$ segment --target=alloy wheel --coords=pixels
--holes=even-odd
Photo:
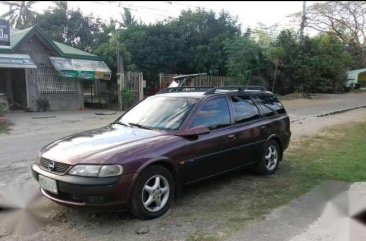
[[[276,146],[272,145],[269,145],[266,151],[265,158],[265,165],[267,170],[271,171],[275,169],[277,165],[278,159],[278,152]]]
[[[166,204],[169,198],[169,184],[167,180],[164,176],[160,175],[155,175],[150,178],[147,181],[144,185],[144,187],[142,191],[142,201],[144,208],[150,212],[156,212],[162,209]]]

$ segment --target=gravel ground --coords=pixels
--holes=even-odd
[[[201,240],[200,232],[203,230],[215,237],[227,237],[230,230],[227,226],[229,220],[245,218],[245,209],[238,213],[230,207],[230,202],[237,202],[236,192],[239,186],[245,192],[254,188],[257,181],[262,182],[256,176],[234,173],[234,174],[193,186],[185,188],[181,198],[176,201],[173,208],[164,216],[158,219],[145,221],[138,220],[125,213],[96,212],[95,210],[81,210],[62,207],[47,200],[43,201],[42,211],[48,218],[47,224],[34,234],[27,236],[4,235],[1,240],[69,240],[73,239],[82,240]],[[90,111],[79,112],[13,113],[9,114],[9,120],[14,123],[10,134],[0,135],[0,146],[3,147],[0,159],[0,186],[27,181],[34,184],[29,168],[40,148],[51,141],[73,133],[102,126],[116,119],[122,113],[113,111],[103,111],[106,115],[95,115],[95,111]],[[311,116],[329,111],[366,104],[366,94],[331,95],[318,95],[309,100],[299,100],[283,101],[291,119],[308,117],[304,120],[292,122],[291,128],[293,135],[291,145],[296,145],[297,140],[305,136],[310,136],[331,125],[364,121],[366,117],[366,109],[359,109],[336,115],[316,118]],[[290,235],[286,226],[281,227],[283,232],[282,241],[300,234],[304,227],[316,219],[316,214],[310,214],[304,208],[301,214],[305,217],[297,224],[298,230]],[[264,232],[258,232],[258,236],[253,239],[237,239],[240,240],[260,240]],[[135,230],[148,231],[148,235],[137,235]],[[246,229],[244,228],[239,237],[243,237]],[[213,212],[222,212],[215,218]],[[276,211],[273,215],[281,216],[280,212]],[[272,229],[280,229],[275,224]],[[150,230],[138,230],[142,228],[147,228]],[[254,225],[262,222],[257,223],[253,220]],[[2,235],[0,230],[0,240]]]

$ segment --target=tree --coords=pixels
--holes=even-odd
[[[366,1],[328,1],[326,2],[316,3],[309,7],[307,11],[307,26],[323,33],[332,32],[346,45],[348,50],[354,59],[353,66],[355,68],[364,68],[366,65]]]
[[[173,73],[182,74],[189,73],[206,72],[212,75],[226,75],[226,63],[227,57],[224,48],[226,41],[240,35],[240,27],[232,17],[227,12],[222,12],[217,15],[213,12],[198,9],[195,11],[183,11],[178,19],[160,22],[148,25],[140,24],[131,25],[127,28],[120,31],[120,43],[125,45],[131,57],[131,67],[138,71],[143,71],[144,77],[148,80],[148,85],[156,85],[158,79],[159,73]]]
[[[241,34],[240,28],[240,24],[237,23],[237,19],[232,17],[229,13],[223,11],[218,14],[218,16],[212,11],[208,11],[199,8],[195,11],[190,10],[182,12],[178,19],[172,21],[171,24],[173,28],[177,30],[180,36],[179,39],[184,45],[183,49],[184,53],[181,60],[180,69],[186,73],[191,72],[206,72],[212,75],[226,75],[226,63],[227,57],[225,51],[225,41],[233,39]]]
[[[278,68],[279,66],[282,62],[282,60],[285,54],[283,47],[280,47],[270,46],[264,51],[267,59],[275,65],[274,75],[273,77],[272,90],[270,91],[274,92],[277,76]]]
[[[276,25],[270,26],[272,27],[267,27],[263,24],[259,24],[259,27],[253,31],[253,36],[257,43],[260,47],[262,50],[265,57],[268,62],[273,64],[274,69],[268,76],[268,78],[273,79],[272,85],[272,92],[274,92],[276,82],[277,78],[278,68],[282,63],[282,58],[284,57],[285,53],[283,47],[274,46],[273,44],[274,40],[274,36],[276,32],[278,26]]]
[[[130,10],[128,8],[124,8],[124,12],[121,16],[122,20],[123,21],[119,22],[121,26],[125,28],[130,28],[128,27],[134,26],[138,24],[138,22],[132,14]]]
[[[53,40],[70,45],[88,52],[92,52],[94,50],[101,44],[100,40],[104,40],[101,26],[103,26],[100,19],[95,19],[93,15],[85,16],[81,13],[80,9],[74,10],[70,10],[66,1],[57,1],[55,7],[46,10],[44,14],[37,19],[40,28],[42,28]]]
[[[7,5],[10,9],[4,14],[0,16],[0,18],[3,18],[8,20],[12,27],[19,29],[23,29],[32,26],[38,14],[32,9],[32,6],[38,1],[4,1],[0,4]]]
[[[226,48],[226,52],[228,57],[226,66],[228,70],[228,74],[236,80],[234,84],[244,85],[257,84],[259,83],[253,83],[252,79],[255,77],[258,77],[262,75],[267,67],[265,61],[262,50],[258,44],[253,40],[248,37],[238,37],[231,41],[227,42]]]
[[[318,90],[331,92],[335,92],[342,88],[347,78],[346,73],[351,61],[351,57],[345,48],[345,44],[341,41],[332,33],[327,33],[316,37],[313,39],[315,48],[313,59],[315,72],[317,73],[317,79],[313,79],[312,88],[314,90]]]

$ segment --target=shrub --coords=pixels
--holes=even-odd
[[[48,99],[44,98],[38,98],[37,101],[37,105],[38,111],[42,110],[43,111],[47,111],[49,108],[50,107]]]

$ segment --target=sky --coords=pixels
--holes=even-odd
[[[87,2],[77,1],[69,1],[69,8],[80,8],[83,13],[88,14],[92,13],[96,16],[108,21],[110,17],[119,19],[124,7],[129,8],[135,17],[145,23],[154,23],[169,18],[174,18],[178,16],[182,10],[194,9],[197,7],[205,8],[207,10],[212,10],[218,13],[222,10],[229,12],[232,16],[236,16],[244,31],[248,27],[255,28],[260,21],[267,26],[271,26],[277,23],[281,25],[281,28],[292,27],[299,28],[292,23],[291,25],[288,15],[302,11],[302,7],[303,1],[91,1]],[[41,13],[50,6],[53,6],[53,2],[39,2],[35,4],[35,10]],[[0,15],[6,12],[7,8],[0,5]],[[314,3],[307,1],[307,7]]]

